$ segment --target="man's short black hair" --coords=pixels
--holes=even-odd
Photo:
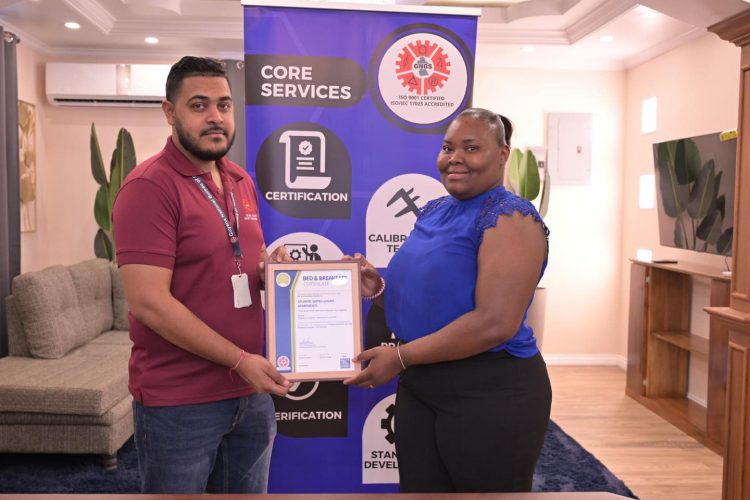
[[[166,99],[171,102],[178,92],[181,84],[185,78],[195,76],[213,76],[226,78],[228,85],[229,81],[223,62],[210,58],[190,56],[184,56],[176,63],[171,68],[166,81]]]

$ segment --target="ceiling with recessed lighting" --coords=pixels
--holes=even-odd
[[[749,8],[747,0],[539,0],[355,0],[359,3],[469,7],[481,7],[478,35],[477,62],[487,66],[563,68],[620,69],[635,65],[706,33],[706,27]],[[18,35],[24,44],[51,57],[170,61],[187,53],[241,60],[243,44],[242,6],[240,0],[0,0],[0,25]],[[65,22],[78,23],[79,29],[67,29]]]

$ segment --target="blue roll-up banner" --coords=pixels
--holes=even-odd
[[[471,101],[478,9],[367,6],[305,2],[280,3],[243,0],[245,35],[246,165],[258,188],[262,221],[269,252],[283,243],[294,260],[339,260],[343,254],[364,253],[376,267],[383,269],[413,227],[418,208],[429,200],[445,194],[435,166],[445,127]],[[287,398],[275,398],[278,428],[271,466],[269,492],[396,492],[399,474],[393,443],[394,382],[374,389],[351,388],[339,382],[305,382],[295,385]],[[364,306],[365,348],[393,344],[393,334],[386,328],[382,309]]]

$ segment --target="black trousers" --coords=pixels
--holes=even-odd
[[[536,462],[540,454],[550,414],[551,390],[545,362],[539,353],[531,358],[516,358],[504,352],[482,354],[462,360],[409,367],[400,377],[397,393],[395,416],[395,443],[399,466],[401,492],[503,492],[530,491]]]

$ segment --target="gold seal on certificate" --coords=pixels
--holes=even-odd
[[[314,261],[310,262],[266,262],[266,308],[267,356],[276,369],[288,379],[294,381],[331,380],[343,380],[356,374],[361,368],[351,360],[362,351],[361,291],[359,262],[354,261]]]

